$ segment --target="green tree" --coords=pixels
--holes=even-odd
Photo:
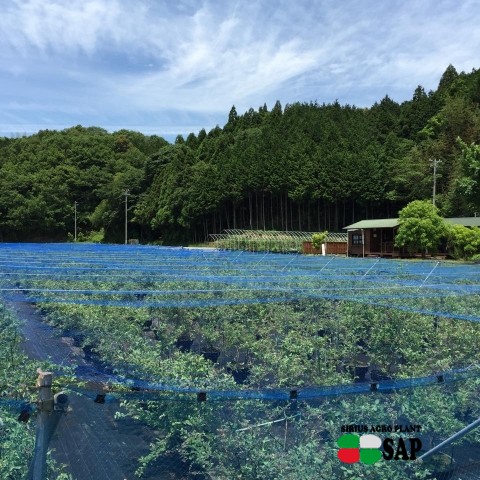
[[[462,149],[461,165],[462,173],[457,180],[457,188],[467,202],[469,209],[476,209],[480,208],[480,145],[473,143],[468,145],[458,138],[458,142]]]
[[[439,214],[438,210],[429,200],[417,200],[410,203],[399,212],[399,229],[395,241],[396,247],[406,247],[412,254],[416,251],[421,251],[423,258],[428,250],[433,251],[437,249],[440,240],[447,232],[444,220]]]
[[[450,93],[449,90],[452,85],[459,76],[454,66],[450,64],[445,71],[442,76],[439,83],[438,90],[440,94]]]
[[[312,244],[315,249],[321,249],[322,245],[326,240],[328,235],[328,231],[325,231],[320,233],[316,233],[312,235]]]
[[[239,123],[239,117],[236,110],[236,107],[233,105],[230,110],[228,117],[228,121],[224,127],[224,132],[232,132],[237,129],[237,127]]]
[[[455,258],[469,259],[474,255],[480,253],[480,228],[468,228],[462,225],[454,225],[449,227],[448,234],[449,245]]]

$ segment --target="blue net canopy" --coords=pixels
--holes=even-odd
[[[59,303],[150,308],[179,307],[193,307],[291,301],[307,298],[348,301],[443,317],[479,321],[480,315],[476,306],[480,290],[478,267],[474,265],[456,265],[446,262],[408,262],[373,259],[352,259],[325,257],[309,257],[274,254],[254,254],[209,250],[155,247],[88,245],[13,245],[5,245],[0,256],[2,291],[14,299],[19,289],[28,301],[39,303]]]
[[[480,282],[477,265],[430,261],[406,261],[237,252],[201,249],[75,244],[3,244],[0,252],[1,290],[6,301],[35,304],[52,323],[59,326],[81,344],[102,350],[101,355],[120,373],[155,382],[155,377],[143,361],[131,363],[132,355],[122,358],[106,346],[107,342],[124,341],[127,352],[136,347],[151,349],[153,339],[164,349],[158,355],[165,357],[177,352],[179,345],[190,343],[187,351],[209,358],[231,375],[241,376],[237,370],[247,371],[249,377],[262,355],[256,352],[255,344],[262,344],[263,349],[286,353],[306,345],[309,354],[296,353],[293,357],[310,365],[317,374],[283,375],[274,364],[274,359],[268,361],[274,372],[270,381],[260,375],[256,382],[244,382],[249,386],[273,388],[296,382],[301,386],[320,386],[326,382],[352,383],[364,364],[370,365],[367,380],[403,381],[427,376],[468,367],[477,360],[459,347],[461,354],[444,362],[440,356],[454,349],[435,354],[439,346],[433,341],[427,348],[417,343],[416,347],[434,354],[437,359],[426,368],[413,369],[403,352],[389,365],[390,346],[375,345],[375,355],[371,345],[366,345],[362,335],[372,335],[369,326],[395,323],[395,330],[387,340],[405,349],[399,338],[406,332],[416,331],[418,335],[437,336],[440,343],[460,341],[460,335],[472,335],[471,327],[465,324],[460,333],[453,333],[449,322],[465,320],[475,325],[480,319],[479,304]],[[171,388],[197,388],[191,377],[186,380],[167,382]],[[220,379],[209,378],[205,385],[214,391]],[[131,331],[124,332],[124,321]]]
[[[176,451],[176,478],[189,478],[190,473],[222,478],[321,478],[328,465],[330,478],[344,478],[335,452],[341,425],[360,424],[422,423],[424,444],[433,446],[479,415],[478,392],[478,366],[480,357],[479,266],[446,262],[340,258],[141,246],[2,244],[0,250],[0,290],[5,300],[25,322],[23,330],[33,358],[50,357],[61,386],[71,393],[75,415],[69,416],[52,444],[61,462],[67,463],[79,478],[92,478],[92,472],[114,451],[128,459],[122,436],[112,426],[141,431],[146,441],[133,453],[128,478],[136,467],[143,478],[157,478]],[[91,457],[99,456],[84,474],[63,446],[73,433],[77,436],[67,441],[74,445],[83,434],[82,449],[94,445]],[[397,461],[397,473],[386,462],[381,478],[406,478]],[[81,425],[89,425],[90,416],[99,438],[86,437]],[[6,398],[0,408],[19,408]],[[472,434],[466,441],[469,449],[478,439]],[[437,414],[446,411],[447,420]]]

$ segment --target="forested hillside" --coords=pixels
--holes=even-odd
[[[162,239],[165,243],[203,240],[207,234],[226,228],[251,228],[289,230],[335,230],[360,219],[394,216],[409,200],[431,198],[433,175],[430,159],[440,159],[437,178],[437,204],[445,216],[480,215],[480,70],[460,74],[450,65],[441,78],[437,90],[428,93],[419,85],[410,100],[399,105],[387,96],[367,109],[338,104],[298,103],[282,106],[278,101],[269,112],[266,106],[240,114],[232,107],[225,127],[177,138],[173,145],[161,138],[124,130],[111,134],[100,128],[75,127],[62,131],[42,131],[30,137],[0,140],[0,240],[64,240],[74,232],[74,205],[77,201],[78,228],[82,238],[102,230],[106,241],[123,241],[125,189],[129,191],[129,233],[145,241]]]

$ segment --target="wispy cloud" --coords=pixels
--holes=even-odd
[[[64,2],[33,0],[18,0],[6,4],[1,20],[2,41],[20,55],[28,55],[33,49],[42,54],[63,53],[73,49],[92,54],[103,38],[112,40],[112,24],[119,14],[118,5],[115,1],[99,1],[93,0]]]
[[[17,0],[5,4],[0,21],[0,122],[39,125],[48,120],[53,124],[91,124],[154,128],[185,133],[186,127],[208,128],[224,121],[232,103],[241,111],[280,99],[282,103],[314,100],[347,102],[366,107],[388,93],[399,101],[407,99],[419,83],[433,89],[449,62],[461,70],[477,69],[480,44],[478,0],[424,0],[420,2],[393,0],[387,2],[343,0],[257,1],[183,0],[175,2],[108,0]]]

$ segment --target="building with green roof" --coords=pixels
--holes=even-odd
[[[383,219],[363,220],[344,227],[347,232],[347,250],[349,256],[371,256],[394,257],[400,257],[408,255],[406,250],[394,247],[395,238],[399,225],[399,218],[391,218],[389,219]],[[453,225],[462,225],[468,227],[480,227],[480,217],[457,217],[453,218],[445,218],[446,222]]]

